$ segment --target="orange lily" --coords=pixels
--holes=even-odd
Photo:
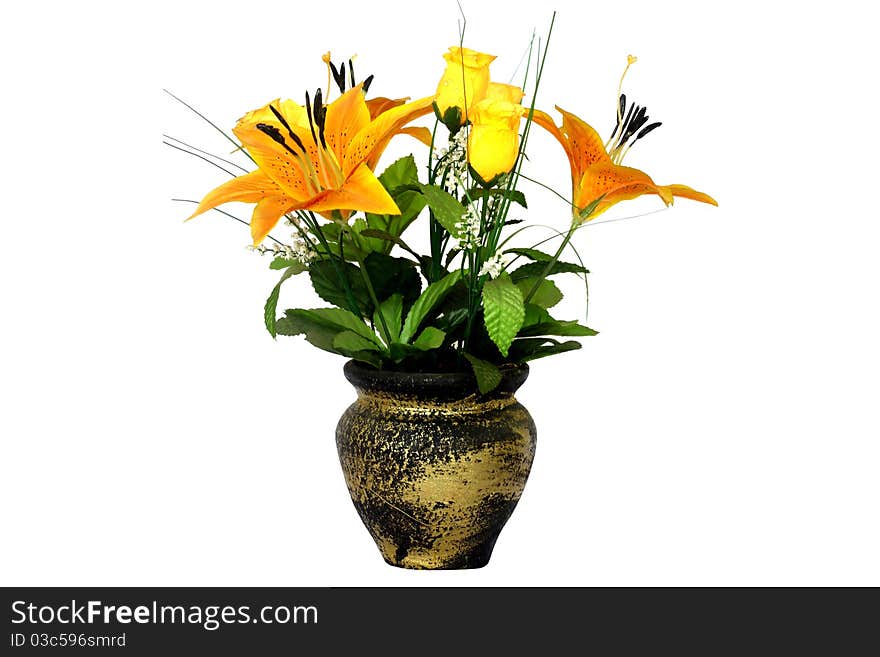
[[[575,221],[592,219],[619,202],[636,198],[645,194],[657,194],[668,205],[672,205],[674,197],[686,198],[718,206],[712,197],[684,185],[657,185],[644,171],[619,164],[622,157],[619,151],[609,154],[601,138],[593,128],[577,116],[558,107],[555,108],[563,115],[562,126],[558,127],[549,115],[539,110],[534,111],[533,119],[535,123],[549,131],[559,142],[567,154],[571,168],[573,213]],[[580,212],[601,196],[603,197],[588,218],[581,217]]]
[[[406,134],[416,139],[426,146],[430,147],[432,142],[432,133],[428,128],[415,126],[409,126],[401,128],[395,132],[388,135],[384,144],[374,150],[374,155],[366,161],[369,169],[374,170],[381,155],[391,138],[397,134]],[[366,101],[371,120],[375,119],[383,113],[389,110],[402,105],[410,98],[392,99],[381,97],[376,97]]]
[[[381,214],[399,214],[399,209],[371,170],[392,136],[402,130],[408,122],[431,111],[433,96],[406,104],[396,101],[374,104],[375,116],[364,98],[363,85],[357,85],[325,107],[318,92],[314,104],[304,107],[290,100],[276,101],[262,108],[250,112],[240,119],[233,131],[258,166],[256,170],[227,182],[208,193],[190,218],[225,203],[234,201],[256,203],[251,222],[251,231],[254,245],[258,245],[286,213],[298,210],[308,210],[323,213],[340,211],[345,218],[355,210]]]

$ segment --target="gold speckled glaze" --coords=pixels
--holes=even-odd
[[[499,388],[486,396],[478,395],[469,376],[458,374],[413,374],[382,372],[351,362],[345,368],[346,377],[354,384],[359,397],[341,417],[335,433],[340,460],[353,503],[388,564],[406,568],[429,569],[477,568],[487,564],[498,536],[521,496],[534,456],[537,432],[530,414],[512,395],[529,373],[526,365],[508,370]]]

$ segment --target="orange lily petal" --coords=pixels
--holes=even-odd
[[[718,206],[718,204],[716,200],[707,194],[697,191],[687,186],[674,184],[665,186],[675,197],[685,198]]]
[[[371,120],[374,119],[385,111],[404,104],[410,98],[392,99],[384,97],[376,97],[366,101],[366,104],[369,111]]]
[[[188,220],[220,205],[230,202],[256,203],[268,197],[277,196],[282,194],[280,187],[264,173],[260,169],[235,178],[217,187],[205,196]]]
[[[578,166],[578,170],[582,171],[592,164],[599,162],[610,162],[611,158],[605,150],[604,143],[596,130],[577,116],[562,109],[557,106],[556,108],[563,116],[561,131],[566,135],[570,150]]]
[[[346,148],[354,136],[364,127],[370,123],[371,114],[364,99],[362,85],[358,85],[346,92],[327,107],[325,127],[325,138],[327,145],[336,155],[338,161],[342,161]]]
[[[287,129],[274,118],[261,121],[253,119],[260,116],[257,112],[251,112],[233,129],[233,133],[237,136],[262,171],[279,185],[285,194],[295,199],[304,199],[311,195],[302,163],[280,144],[256,128],[257,123],[265,123],[278,129],[279,133],[287,138],[288,145],[299,153],[299,150],[287,135]],[[294,132],[310,150],[315,148],[310,135],[306,135],[298,128],[290,124]]]
[[[371,157],[376,150],[380,151],[387,143],[387,138],[398,132],[409,122],[432,111],[433,97],[426,97],[407,104],[389,109],[381,114],[368,125],[361,129],[348,145],[343,162],[343,170],[346,175],[357,168]]]
[[[259,245],[268,234],[275,226],[283,215],[292,209],[295,204],[291,199],[283,196],[273,196],[265,198],[258,202],[253,212],[250,227],[254,246]]]
[[[605,195],[589,218],[594,218],[618,202],[632,199],[651,193],[659,195],[667,205],[672,203],[673,192],[656,185],[650,177],[642,171],[634,168],[616,165],[608,161],[596,163],[586,169],[576,189],[574,204],[581,210],[599,197]]]
[[[428,128],[422,127],[416,127],[407,127],[403,128],[398,132],[401,134],[406,134],[416,139],[426,146],[431,146],[432,140],[432,133]]]
[[[362,164],[348,178],[340,189],[329,189],[298,207],[320,212],[326,212],[332,210],[360,210],[368,213],[397,215],[401,212],[395,203],[376,176],[367,166]]]

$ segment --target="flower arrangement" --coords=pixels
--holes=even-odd
[[[614,128],[607,140],[577,115],[556,107],[561,122],[535,105],[547,51],[530,54],[522,85],[498,83],[489,75],[494,56],[459,45],[442,54],[446,64],[433,93],[415,100],[369,96],[373,75],[357,82],[352,61],[337,66],[328,52],[322,59],[327,71],[327,86],[304,96],[304,103],[278,99],[243,115],[228,137],[252,163],[252,169],[223,183],[203,197],[191,218],[233,201],[255,204],[249,224],[254,250],[273,256],[270,267],[282,273],[265,305],[265,325],[272,337],[302,335],[314,346],[379,369],[412,372],[473,371],[481,394],[494,390],[507,367],[580,348],[577,338],[597,333],[579,321],[558,319],[550,313],[563,297],[552,277],[589,274],[570,242],[576,230],[618,203],[651,193],[670,206],[676,196],[714,204],[712,197],[683,185],[657,185],[646,172],[622,164],[631,148],[661,125],[650,121],[644,106],[634,104],[618,88]],[[544,243],[514,246],[524,233],[521,220],[509,218],[512,206],[527,206],[522,182],[542,184],[523,173],[529,136],[536,125],[556,138],[571,167],[571,196],[557,193],[564,201],[556,251],[540,249]],[[278,310],[279,292],[285,280],[307,274],[316,292],[330,307]],[[427,151],[421,168],[412,154],[378,171],[379,160],[390,141],[404,135],[418,140]],[[430,253],[419,253],[407,243],[408,233],[421,216],[428,231]],[[414,126],[414,120],[432,115],[432,127]],[[286,241],[276,235],[281,226],[292,236]],[[563,259],[567,247],[577,256]]]

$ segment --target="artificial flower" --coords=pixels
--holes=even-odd
[[[501,174],[509,172],[515,163],[519,152],[519,128],[520,120],[524,113],[524,108],[519,104],[524,94],[521,88],[516,86],[490,82],[485,97],[477,102],[470,113],[471,125],[468,140],[468,161],[471,166],[484,181],[490,181]]]
[[[468,118],[472,107],[485,96],[489,85],[489,65],[496,57],[466,48],[452,46],[443,56],[448,65],[438,85],[435,99],[440,115],[444,116],[447,110],[452,107],[458,107],[461,111],[461,121],[463,125]]]
[[[620,134],[610,155],[597,131],[581,119],[557,106],[564,119],[560,128],[549,115],[536,109],[533,116],[534,122],[549,131],[560,143],[568,156],[571,172],[573,213],[575,221],[592,219],[619,202],[636,198],[645,194],[657,194],[667,205],[671,205],[675,196],[717,205],[713,198],[684,185],[658,185],[643,171],[620,164],[628,141],[633,143],[659,124],[633,128],[631,117],[640,115],[642,122],[646,118],[643,110],[629,113],[627,121],[621,121],[622,111],[618,115],[618,125],[615,131],[620,130]],[[588,217],[581,217],[583,210],[602,197]]]
[[[259,169],[229,181],[208,193],[190,218],[227,202],[238,201],[256,204],[251,221],[251,231],[254,245],[258,245],[287,212],[306,210],[327,214],[336,211],[346,218],[354,211],[399,215],[399,209],[371,170],[390,139],[412,120],[431,111],[432,96],[406,104],[401,104],[379,111],[373,116],[364,98],[363,85],[358,85],[345,93],[328,106],[322,104],[320,90],[313,101],[303,106],[291,100],[277,101],[245,115],[232,130],[256,163]]]

